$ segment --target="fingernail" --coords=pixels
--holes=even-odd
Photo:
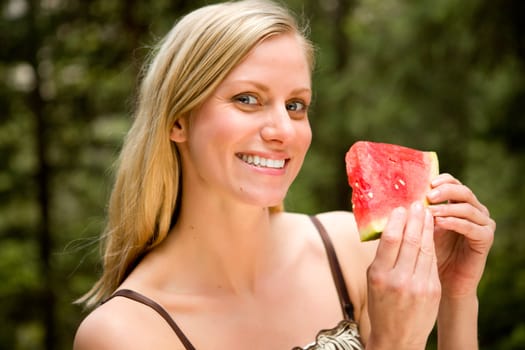
[[[394,210],[395,212],[400,214],[405,212],[405,208],[400,206],[401,207],[396,207]]]
[[[432,201],[438,198],[440,194],[439,190],[433,190],[428,193],[427,198]]]
[[[442,182],[442,178],[439,176],[435,177],[431,180],[431,185],[434,187],[441,183]]]
[[[412,203],[411,208],[414,211],[421,211],[423,208],[423,206],[421,202],[419,201],[417,201]]]
[[[400,216],[405,215],[406,209],[403,207],[398,207],[393,209],[393,215]]]

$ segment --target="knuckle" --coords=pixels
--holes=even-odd
[[[393,294],[400,296],[405,295],[409,293],[410,281],[411,276],[407,273],[401,272],[395,272],[391,273],[383,270],[378,269],[372,266],[367,270],[367,275],[368,283],[371,289],[384,293],[388,293]]]
[[[386,284],[387,278],[386,273],[382,270],[378,268],[373,264],[367,269],[367,278],[370,285],[377,287],[384,287]]]
[[[420,237],[416,235],[409,233],[408,233],[404,235],[403,240],[403,244],[414,248],[419,248],[421,244]]]
[[[433,246],[429,245],[421,245],[420,250],[420,254],[427,256],[432,256],[434,255],[434,251]]]
[[[481,210],[483,214],[489,217],[490,217],[490,212],[489,210],[485,205],[481,204]]]
[[[450,173],[444,172],[446,173],[442,173],[441,176],[445,179],[449,180],[449,181],[454,179],[454,178]]]
[[[416,299],[418,300],[427,299],[429,295],[429,290],[427,287],[420,283],[421,284],[416,284],[410,289],[410,293],[411,297]]]
[[[398,235],[392,234],[390,231],[386,230],[382,233],[381,237],[381,241],[388,245],[393,246],[395,246],[399,244],[401,240],[401,237]]]
[[[489,218],[489,226],[493,234],[495,230],[497,226],[497,225],[495,220],[491,218]]]
[[[475,235],[477,231],[478,233],[480,228],[481,227],[476,224],[466,220],[463,219],[457,220],[458,232],[463,232],[466,234],[471,235]]]
[[[440,284],[438,283],[436,283],[431,286],[433,286],[431,295],[432,295],[433,298],[439,300],[441,297],[442,293],[442,289]]]
[[[414,284],[410,290],[411,297],[420,300],[426,300],[435,301],[440,299],[441,295],[441,288],[439,284],[430,282],[431,283],[418,283]]]
[[[471,189],[467,186],[465,185],[461,185],[464,191],[468,198],[472,199],[477,200],[476,196],[475,195]]]
[[[389,291],[390,291],[396,294],[406,294],[407,290],[410,286],[411,284],[411,280],[412,276],[409,274],[405,272],[398,272],[395,277],[390,282],[388,286]]]
[[[494,241],[495,237],[495,223],[492,219],[487,228],[486,227],[487,234],[486,234],[488,238],[488,242],[492,245]]]
[[[467,204],[466,215],[468,217],[474,218],[479,217],[479,213],[478,209],[474,207]]]

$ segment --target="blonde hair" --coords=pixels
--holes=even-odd
[[[260,0],[246,0],[205,6],[186,15],[175,25],[159,44],[147,69],[140,88],[137,108],[133,124],[126,138],[119,158],[114,187],[111,194],[108,210],[108,220],[103,237],[104,242],[103,273],[91,290],[77,301],[92,306],[109,296],[117,288],[146,253],[163,241],[177,218],[177,207],[180,194],[180,164],[175,143],[170,141],[170,130],[178,118],[187,115],[207,98],[227,75],[247,54],[255,45],[269,36],[287,33],[295,34],[304,45],[304,53],[312,68],[314,59],[313,48],[305,32],[288,10],[270,1]],[[282,206],[275,206],[272,211],[282,210]]]

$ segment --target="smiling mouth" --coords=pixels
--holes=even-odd
[[[259,167],[277,169],[282,169],[286,163],[286,159],[271,159],[265,158],[255,155],[241,154],[237,154],[237,157],[246,163],[252,165]]]

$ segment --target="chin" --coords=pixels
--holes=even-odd
[[[277,185],[261,184],[259,183],[258,185],[250,184],[250,186],[237,187],[237,198],[241,201],[249,205],[266,208],[270,207],[279,206],[282,204],[286,196],[288,188],[281,184]]]
[[[265,198],[260,198],[262,197],[257,198],[253,197],[249,200],[249,204],[264,208],[273,207],[281,207],[285,197],[285,195],[279,194],[281,195],[270,198],[266,195]]]

